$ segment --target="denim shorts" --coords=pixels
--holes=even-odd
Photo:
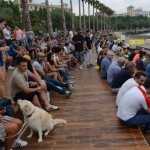
[[[79,62],[84,60],[84,52],[82,51],[77,51],[76,50],[75,55],[76,58]]]

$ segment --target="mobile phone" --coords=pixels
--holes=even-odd
[[[0,107],[0,111],[4,110],[6,108],[4,107]]]

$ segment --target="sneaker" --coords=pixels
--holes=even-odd
[[[76,84],[77,83],[71,83],[73,84],[69,84],[69,90],[72,90],[73,88]]]
[[[68,79],[74,79],[74,77],[73,76],[69,76]]]
[[[66,97],[70,97],[71,94],[73,94],[69,91],[66,91],[65,93]]]
[[[20,139],[16,139],[18,140],[15,140],[12,147],[14,148],[17,147],[22,147],[27,146],[27,142]]]
[[[46,108],[46,111],[51,112],[49,111],[58,110],[61,109],[57,106],[52,105],[48,108]]]
[[[88,65],[91,66],[91,67],[96,66],[92,64]]]
[[[81,64],[79,68],[81,70],[83,70],[83,68]]]
[[[74,82],[74,80],[67,80],[67,82],[65,83],[69,84],[73,84]]]

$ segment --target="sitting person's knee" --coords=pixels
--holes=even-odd
[[[5,131],[7,134],[14,133],[14,134],[18,132],[19,130],[19,128],[17,124],[13,123],[7,123],[3,125],[5,126],[4,127]]]

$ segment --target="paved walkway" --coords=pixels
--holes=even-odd
[[[48,137],[44,137],[42,143],[37,143],[38,137],[36,132],[32,139],[26,139],[27,131],[25,134],[23,139],[28,141],[29,145],[22,150],[32,150],[36,149],[43,150],[117,150],[115,149],[124,150],[146,150],[150,149],[142,134],[138,128],[134,128],[132,129],[121,125],[116,116],[115,96],[112,92],[106,81],[101,79],[97,71],[93,68],[88,69],[84,67],[86,69],[82,70],[77,69],[71,72],[75,79],[77,83],[73,91],[72,96],[68,99],[60,95],[56,94],[53,99],[53,103],[61,107],[61,109],[52,113],[55,118],[62,118],[67,120],[67,124],[63,126],[58,126],[50,133],[49,133]]]

